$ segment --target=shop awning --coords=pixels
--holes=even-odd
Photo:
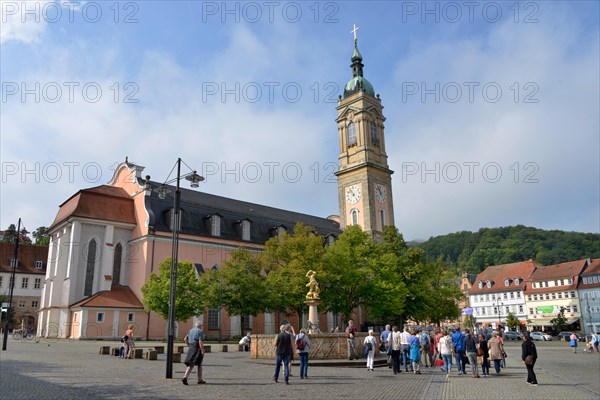
[[[579,321],[580,318],[577,318],[569,320],[568,319],[567,324],[570,325],[578,321]]]

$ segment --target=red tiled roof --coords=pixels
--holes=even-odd
[[[573,289],[577,286],[580,274],[587,263],[587,259],[571,261],[553,265],[539,267],[531,276],[525,291],[525,293],[530,294],[549,292],[554,292]],[[543,282],[569,278],[567,279],[572,279],[572,284],[568,285],[561,285],[552,287],[534,288],[532,286],[533,282]]]
[[[143,308],[143,304],[139,300],[133,292],[128,286],[116,285],[112,285],[111,290],[97,292],[93,295],[82,300],[70,306],[71,307],[86,307],[109,308]]]
[[[59,223],[72,216],[136,224],[134,206],[134,202],[130,195],[122,188],[103,185],[97,187],[81,190],[62,203],[53,223],[49,230],[53,228]]]
[[[471,294],[488,293],[519,290],[524,288],[525,284],[525,280],[529,278],[532,273],[538,266],[533,260],[526,261],[508,264],[492,266],[488,267],[477,276],[473,285],[469,292]],[[492,283],[491,289],[487,287],[486,283],[489,279]],[[504,280],[509,278],[509,286],[505,286]],[[514,278],[519,278],[519,284],[515,285]],[[483,288],[479,288],[479,281],[483,281]]]
[[[17,273],[36,274],[45,275],[48,255],[48,246],[39,246],[20,243],[17,257],[19,262],[15,271]],[[0,242],[0,272],[11,272],[12,268],[9,260],[14,257],[14,243]],[[36,261],[42,261],[42,268],[35,268]]]
[[[600,257],[595,259],[591,259],[590,262],[580,275],[584,277],[595,275],[600,275]],[[600,278],[598,283],[591,283],[583,284],[583,279],[580,279],[578,285],[578,289],[593,288],[600,287]]]

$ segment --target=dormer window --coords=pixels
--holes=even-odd
[[[221,216],[217,214],[214,214],[210,216],[210,227],[211,235],[214,236],[220,236],[221,234]]]
[[[487,288],[491,288],[492,286],[492,282],[489,280],[487,280],[486,283]]]
[[[520,283],[520,279],[519,278],[515,278],[514,280],[514,284],[517,285],[521,284]]]
[[[250,221],[246,219],[241,221],[242,236],[242,240],[249,241],[251,236],[250,233],[251,223]]]
[[[481,281],[479,281],[478,284],[479,289],[482,289],[483,287],[483,282]]]
[[[287,232],[287,228],[285,226],[281,225],[278,226],[273,228],[273,232],[275,236],[280,236],[285,233]]]
[[[42,269],[43,267],[43,262],[41,260],[37,260],[35,263],[35,268],[38,269]]]
[[[332,245],[334,244],[335,240],[335,235],[331,234],[327,236],[327,245],[331,246]]]
[[[166,217],[167,221],[166,221],[171,230],[175,230],[174,221],[174,216],[175,214],[174,209],[171,209],[166,212]],[[179,209],[177,229],[180,230],[181,226],[182,217],[183,211],[183,209]]]
[[[510,282],[508,278],[507,277],[504,281],[504,285],[507,286],[509,286]]]

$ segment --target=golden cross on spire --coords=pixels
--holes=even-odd
[[[351,31],[350,32],[354,34],[354,41],[356,44],[357,40],[357,35],[356,33],[359,28],[360,27],[357,27],[354,23],[353,25],[353,30]]]

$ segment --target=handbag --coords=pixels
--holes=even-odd
[[[380,352],[384,352],[386,350],[385,345],[385,343],[381,342],[379,346],[379,348]]]
[[[483,351],[479,346],[477,349],[477,357],[483,357],[484,353],[483,355]]]
[[[534,364],[533,357],[532,355],[529,355],[525,357],[524,362],[527,365],[532,365]]]

